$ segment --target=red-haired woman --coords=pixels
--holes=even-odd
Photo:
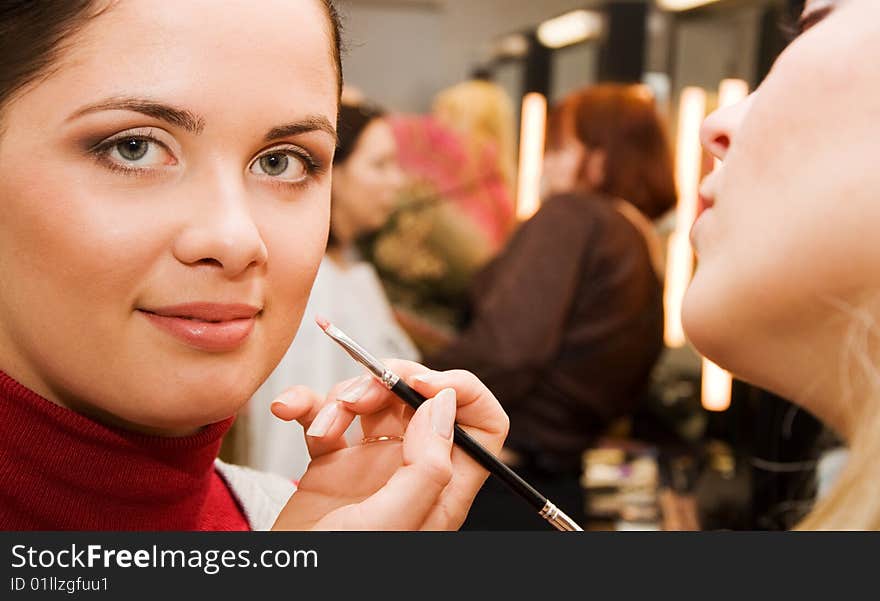
[[[642,394],[662,347],[663,309],[658,253],[651,222],[675,205],[675,193],[671,159],[664,129],[650,93],[643,86],[607,84],[584,89],[565,99],[551,114],[545,168],[546,201],[536,215],[517,230],[505,251],[474,280],[472,321],[456,341],[426,362],[439,370],[454,365],[475,372],[499,398],[511,419],[506,458],[574,517],[584,512],[579,480],[582,453],[612,420],[631,411]],[[506,515],[504,493],[487,484],[470,514],[469,528],[509,527],[517,515],[529,517],[516,506]],[[539,520],[521,523],[522,527],[542,527]]]

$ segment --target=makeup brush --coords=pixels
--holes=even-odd
[[[453,442],[462,448],[483,467],[502,481],[515,493],[528,502],[539,515],[560,531],[583,531],[580,527],[568,516],[467,433],[457,423],[454,428]],[[405,402],[415,409],[428,399],[413,389],[396,374],[338,328],[322,317],[317,317],[316,322],[326,334],[343,348],[352,358],[365,367],[387,388]]]

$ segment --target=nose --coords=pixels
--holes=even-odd
[[[195,208],[186,226],[175,239],[173,253],[178,260],[187,265],[207,264],[221,268],[226,277],[233,278],[245,272],[248,268],[261,266],[267,262],[268,251],[251,213],[246,192],[243,185],[235,186],[226,181],[224,186],[213,186],[214,192],[195,203]]]
[[[740,102],[717,110],[707,117],[702,126],[700,134],[702,144],[707,151],[720,160],[724,160],[752,101],[752,95]]]

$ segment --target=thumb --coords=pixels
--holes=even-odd
[[[452,461],[451,457],[456,408],[456,397],[454,389],[444,389],[438,395],[422,405],[416,412],[406,430],[403,447],[403,464],[382,488],[359,505],[359,513],[369,529],[384,530],[417,530],[422,526],[452,477]]]

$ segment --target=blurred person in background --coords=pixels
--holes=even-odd
[[[367,253],[378,269],[397,311],[398,317],[424,353],[448,344],[466,319],[467,293],[473,277],[503,246],[514,224],[513,195],[514,183],[515,127],[512,101],[501,87],[487,81],[472,80],[458,84],[437,94],[431,115],[399,115],[391,119],[400,150],[400,162],[411,181],[401,198],[401,206],[388,224],[368,246]]]
[[[514,224],[515,154],[515,128],[513,103],[502,87],[489,81],[471,80],[456,85],[438,94],[433,104],[433,115],[440,124],[457,133],[464,142],[467,161],[463,174],[465,188],[468,182],[472,182],[472,200],[462,207],[479,223],[489,237],[493,250],[499,250],[505,242]]]
[[[552,113],[549,121],[545,169],[547,198],[536,215],[520,227],[502,253],[478,275],[472,288],[473,318],[460,337],[443,350],[426,358],[426,364],[434,369],[463,368],[476,373],[498,397],[511,419],[511,428],[503,458],[576,519],[582,520],[584,497],[579,483],[583,453],[614,420],[631,412],[642,396],[663,346],[662,284],[658,266],[662,264],[651,222],[674,206],[676,199],[671,157],[665,132],[651,95],[643,86],[608,84],[583,89],[566,98]],[[508,528],[519,520],[520,528],[542,528],[542,524],[509,500],[509,494],[496,483],[487,482],[477,499],[465,526],[474,529]]]
[[[324,315],[379,356],[418,360],[419,353],[395,321],[380,282],[371,264],[362,260],[356,248],[358,238],[381,227],[393,209],[403,181],[403,175],[398,165],[395,138],[382,110],[365,105],[342,104],[339,111],[338,144],[333,164],[330,234],[326,255],[322,261],[305,311],[305,322],[279,365],[252,398],[249,411],[248,461],[253,467],[296,479],[305,471],[309,458],[301,425],[284,423],[270,413],[270,403],[292,384],[305,385],[323,396],[334,383],[360,375],[362,369],[326,337],[311,321],[317,315]],[[360,440],[359,429],[356,422],[347,438]]]

